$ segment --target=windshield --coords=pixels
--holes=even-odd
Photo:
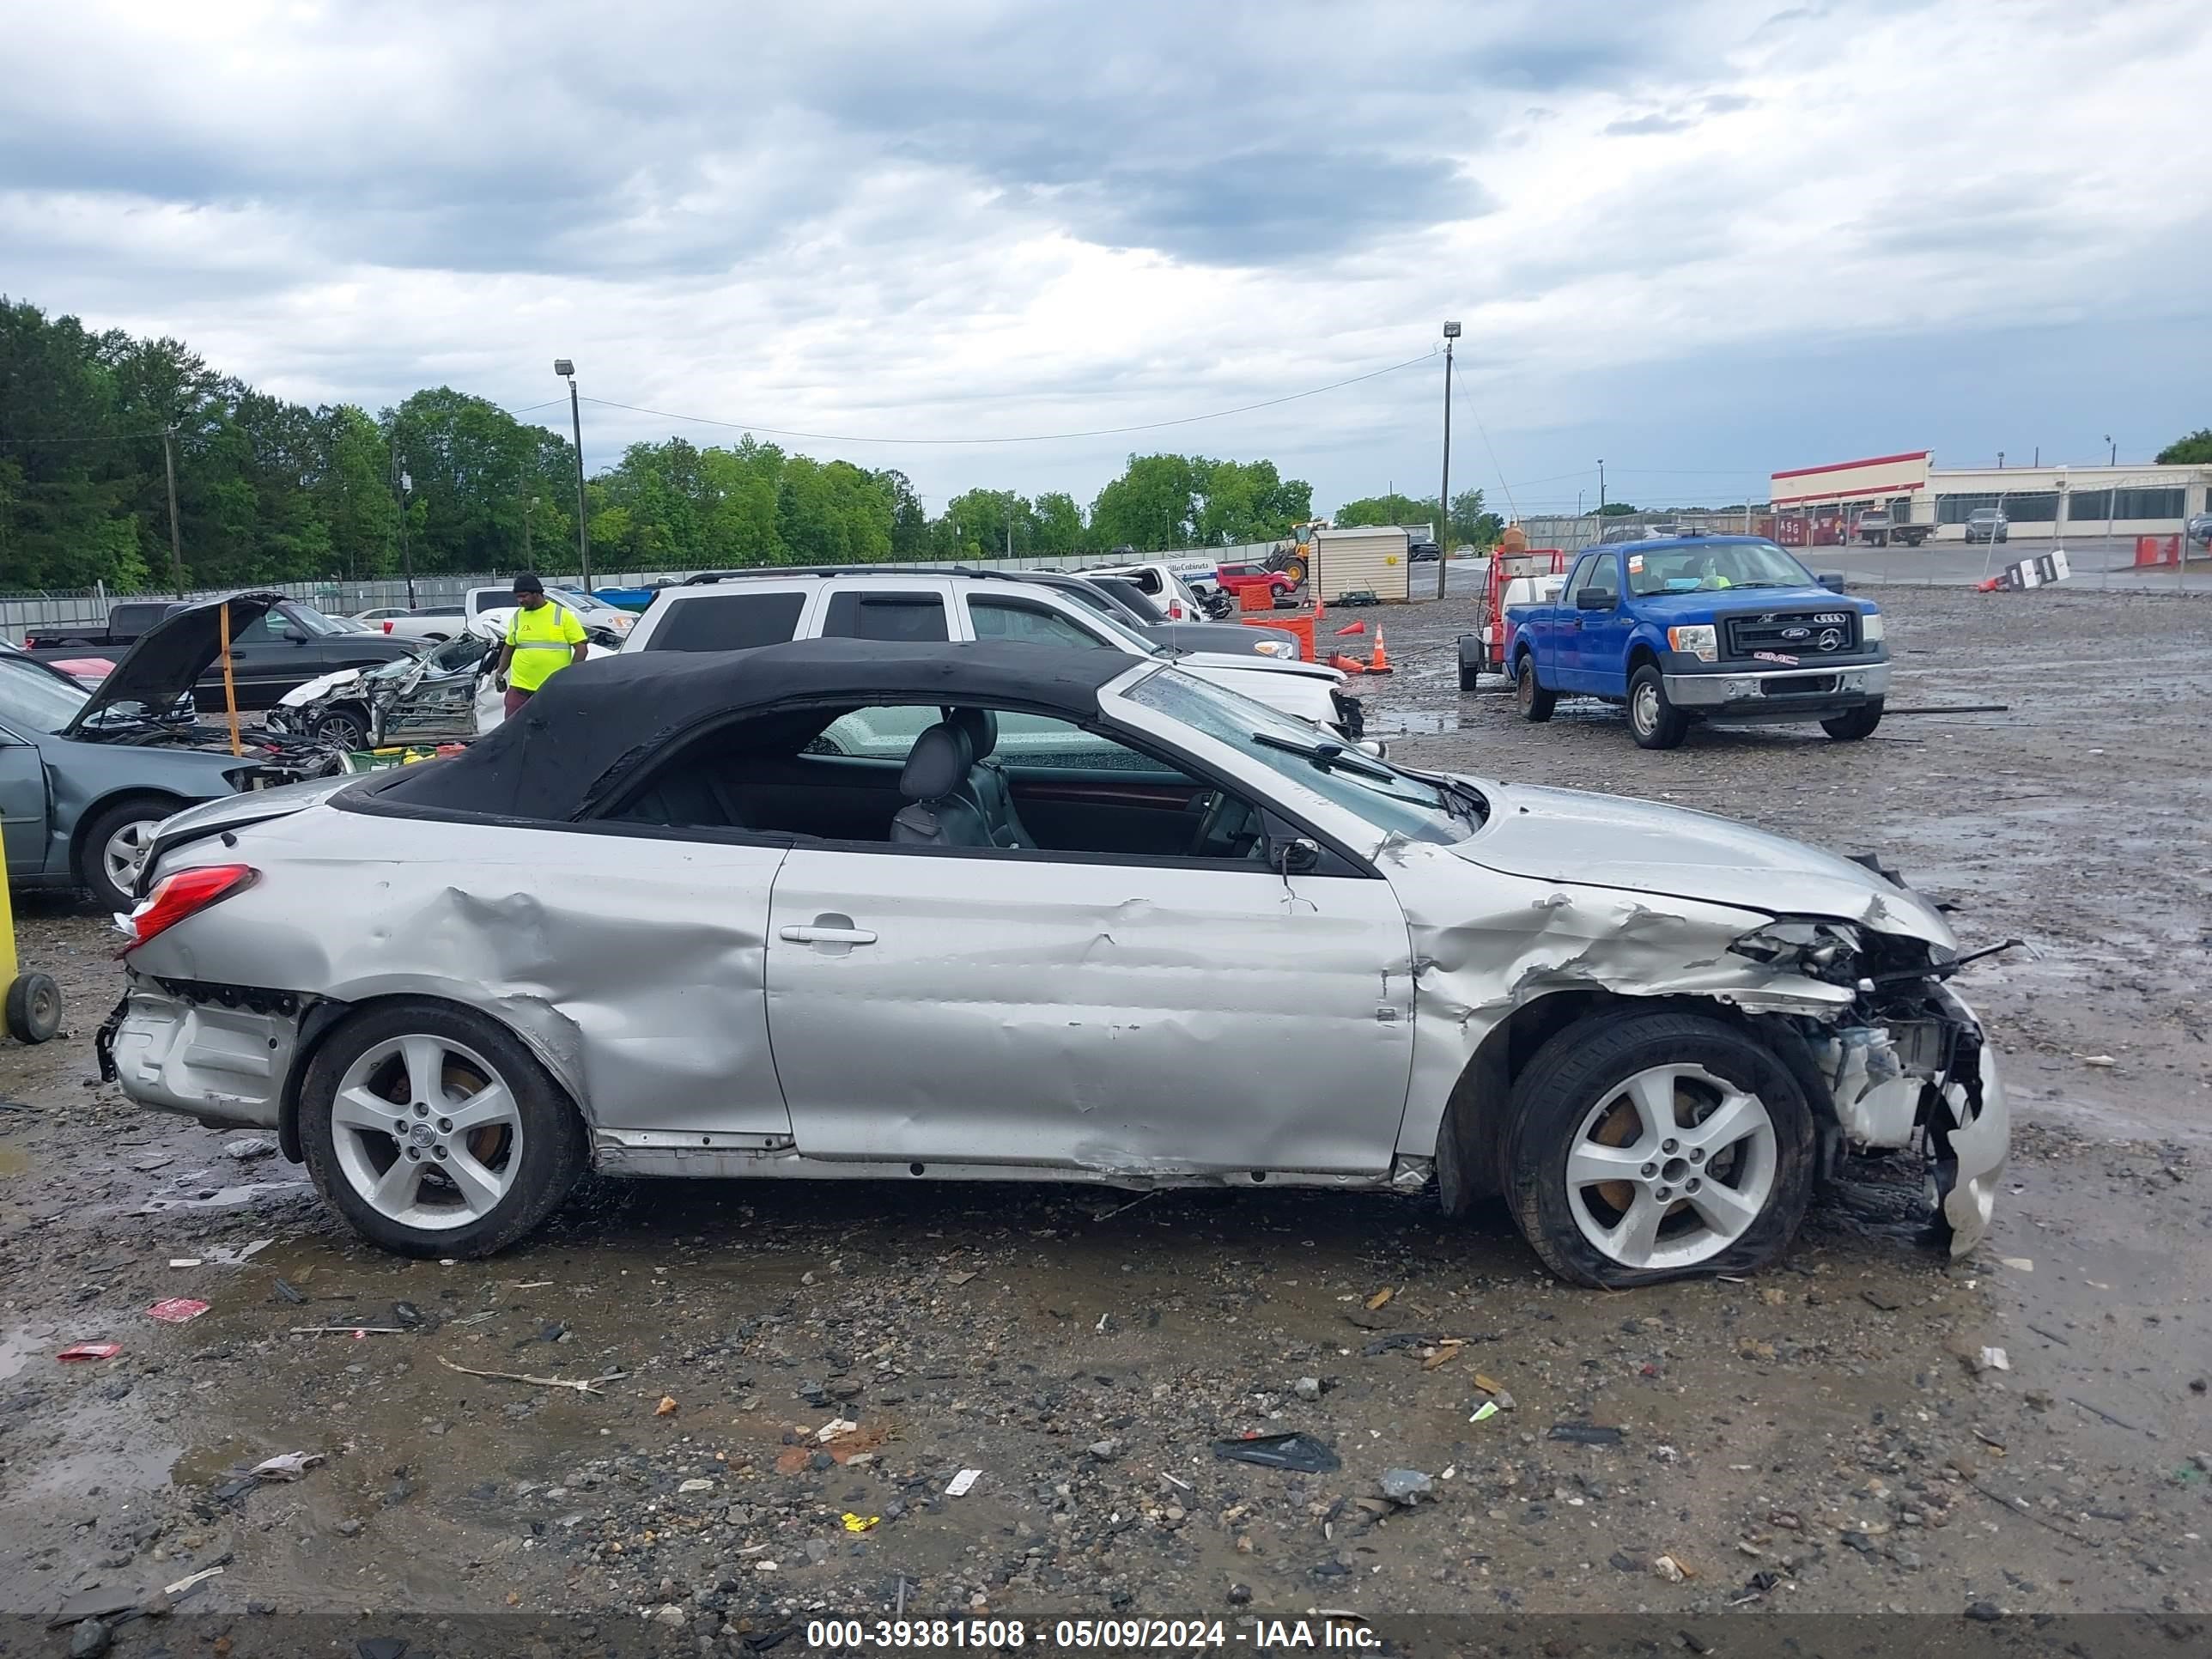
[[[1175,669],[1152,674],[1127,694],[1132,701],[1188,725],[1356,815],[1384,832],[1440,844],[1458,842],[1480,827],[1472,806],[1440,788],[1309,725]]]
[[[1101,612],[1086,610],[1084,616],[1086,623],[1103,629],[1114,636],[1118,645],[1133,653],[1150,657],[1164,654],[1160,647],[1127,626],[1118,617]]]
[[[344,631],[336,622],[309,605],[295,602],[286,606],[279,615],[280,620],[287,618],[302,633],[311,636],[331,635]],[[273,630],[280,625],[273,621],[270,625]]]
[[[1814,577],[1796,559],[1773,543],[1756,541],[1703,544],[1628,553],[1626,560],[1629,591],[1638,596],[1709,590],[1815,586]]]
[[[629,614],[595,597],[573,589],[555,586],[546,589],[548,595],[580,613],[612,613],[624,617]]]
[[[49,733],[58,732],[88,702],[90,694],[30,663],[11,658],[0,658],[0,720],[18,726]]]

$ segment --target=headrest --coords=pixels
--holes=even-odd
[[[900,792],[908,801],[928,801],[950,794],[965,781],[974,760],[968,734],[955,726],[940,722],[924,730],[914,742],[901,775]]]
[[[946,723],[963,732],[969,739],[973,761],[981,761],[991,755],[995,749],[999,731],[995,713],[992,709],[973,707],[963,707],[946,711]]]

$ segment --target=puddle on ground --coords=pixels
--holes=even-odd
[[[0,1334],[0,1382],[14,1377],[46,1351],[46,1344],[44,1339],[26,1329],[19,1329]]]
[[[1378,713],[1367,729],[1366,735],[1377,738],[1436,734],[1457,732],[1461,726],[1460,716],[1456,711],[1393,710]]]
[[[310,1183],[304,1180],[249,1182],[220,1188],[186,1196],[151,1198],[130,1212],[141,1215],[161,1214],[171,1211],[234,1207],[246,1203],[263,1194],[304,1194],[312,1190]]]

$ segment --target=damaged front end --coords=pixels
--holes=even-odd
[[[265,728],[240,728],[238,769],[228,775],[240,790],[266,789],[332,775],[344,769],[343,752],[328,743]],[[227,724],[191,720],[117,719],[81,726],[71,734],[78,740],[118,746],[155,748],[222,754],[231,752],[230,733]]]
[[[1830,1016],[1784,1016],[1803,1039],[1833,1103],[1835,1141],[1854,1152],[1921,1148],[1938,1227],[1948,1233],[1954,1255],[1967,1252],[1987,1231],[2008,1146],[2008,1111],[1997,1063],[1977,1017],[1946,982],[1968,960],[1918,937],[1864,931],[1852,924],[1830,920],[1781,920],[1735,942],[1731,951],[1775,969],[1849,990],[1852,1000]]]

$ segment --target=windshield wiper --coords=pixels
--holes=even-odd
[[[1301,757],[1324,771],[1340,769],[1388,783],[1396,781],[1397,774],[1358,757],[1343,744],[1325,742],[1304,743],[1262,732],[1252,733],[1254,740],[1266,746]]]

